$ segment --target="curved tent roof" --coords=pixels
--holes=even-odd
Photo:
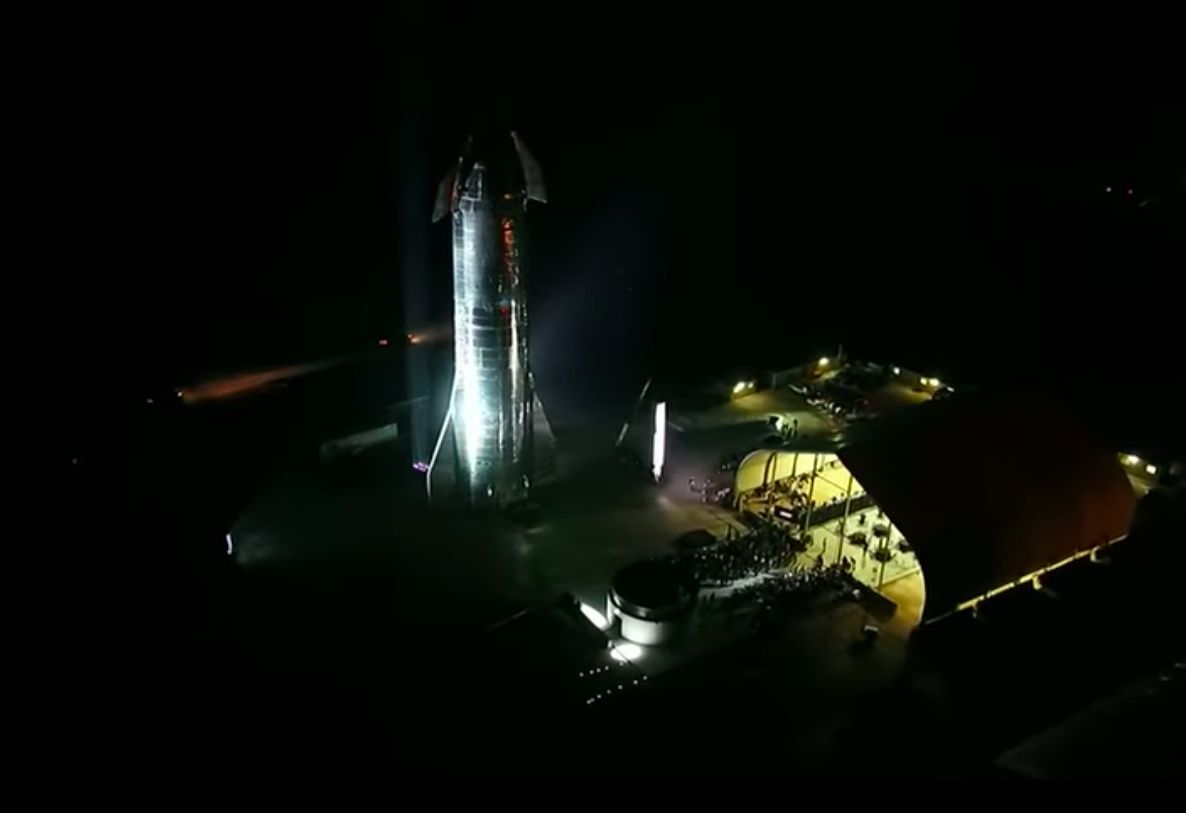
[[[975,596],[1126,533],[1135,508],[1135,495],[1115,455],[1102,446],[1078,420],[1049,401],[1029,395],[981,394],[920,405],[884,416],[839,453],[842,461],[910,541],[923,568],[927,586],[926,616],[934,617]]]

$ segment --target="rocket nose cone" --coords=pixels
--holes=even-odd
[[[547,197],[539,165],[523,143],[516,131],[481,128],[473,132],[467,140],[461,163],[461,177],[465,186],[470,184],[470,177],[475,169],[480,166],[484,180],[483,186],[497,197],[525,195],[528,200],[547,202]]]

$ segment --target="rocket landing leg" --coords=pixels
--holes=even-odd
[[[427,496],[430,501],[456,493],[460,480],[454,428],[454,401],[457,385],[456,376],[454,376],[447,409],[442,425],[434,446],[425,480]]]
[[[430,501],[454,498],[466,499],[464,493],[468,486],[458,453],[455,425],[456,405],[456,381],[455,377],[446,414],[434,446],[426,477],[426,493]],[[521,496],[526,498],[532,490],[555,479],[557,472],[556,445],[552,428],[531,379],[531,446],[525,461],[528,465],[526,481]]]

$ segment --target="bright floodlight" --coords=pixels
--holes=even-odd
[[[892,372],[894,376],[900,375],[901,371],[900,367],[895,366],[893,367],[892,368]]]
[[[931,378],[931,386],[937,388],[941,386],[940,380],[936,378]]]
[[[1151,476],[1156,475],[1157,471],[1157,467],[1152,464],[1148,464],[1145,468],[1145,472]]]
[[[1133,454],[1126,454],[1124,457],[1124,461],[1126,465],[1134,466],[1138,465],[1141,461],[1139,457]]]
[[[642,648],[637,644],[629,642],[621,642],[613,647],[610,654],[613,659],[620,662],[634,661],[641,657],[643,653]]]
[[[822,367],[828,365],[830,361],[828,357],[821,357],[818,361],[818,365]]]
[[[738,381],[733,388],[733,393],[738,394],[746,389],[746,382],[742,381]]]
[[[609,625],[605,616],[596,609],[586,604],[582,603],[580,609],[583,615],[591,622],[600,629],[605,630]]]
[[[659,402],[655,404],[652,458],[652,469],[654,478],[657,482],[661,476],[665,460],[666,420],[667,409],[666,402]]]

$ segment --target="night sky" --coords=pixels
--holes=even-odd
[[[1178,327],[1167,278],[1181,270],[1182,109],[1168,46],[1149,22],[903,11],[795,10],[789,17],[734,13],[647,13],[615,4],[531,13],[488,5],[424,4],[364,8],[89,12],[57,27],[37,65],[47,83],[34,99],[38,210],[54,213],[42,247],[49,350],[77,362],[77,374],[130,397],[217,371],[304,360],[371,346],[377,338],[448,317],[448,229],[428,224],[434,185],[475,121],[518,127],[544,166],[552,201],[533,215],[534,326],[540,377],[565,388],[601,370],[626,383],[647,370],[777,365],[847,342],[857,353],[928,367],[960,379],[992,381],[1018,353],[1056,359],[1067,377],[1118,365],[1142,380],[1159,378]],[[1139,213],[1118,192],[1130,186],[1157,204]]]

